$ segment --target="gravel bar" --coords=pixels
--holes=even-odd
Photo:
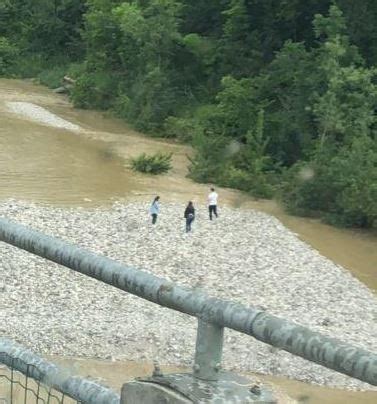
[[[377,301],[374,293],[344,269],[325,258],[286,228],[274,217],[252,210],[221,208],[219,218],[210,223],[205,206],[199,206],[192,233],[184,233],[183,205],[163,202],[157,225],[151,226],[148,211],[149,203],[130,203],[116,202],[111,207],[93,208],[58,208],[11,200],[0,202],[0,215],[51,235],[77,244],[92,251],[190,287],[199,288],[211,295],[258,307],[312,329],[372,351],[377,352]],[[186,315],[163,308],[90,278],[0,242],[0,335],[11,338],[41,354],[123,360],[157,360],[164,364],[191,365],[195,348],[196,320]],[[297,357],[231,330],[225,330],[224,367],[241,372],[247,371],[283,376],[317,384],[358,389],[373,389],[371,386]]]
[[[77,132],[81,130],[79,126],[72,123],[52,113],[46,109],[33,103],[25,102],[6,102],[6,105],[9,111],[15,113],[33,121],[46,125],[58,128],[66,129],[72,131]]]

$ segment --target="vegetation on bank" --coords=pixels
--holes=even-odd
[[[171,165],[172,155],[171,153],[166,154],[162,153],[158,153],[150,155],[143,153],[138,156],[130,160],[132,169],[144,173],[151,174],[155,175],[168,172],[172,167]]]
[[[377,25],[377,4],[372,0],[310,0],[304,1],[221,0],[193,2],[189,0],[55,0],[8,0],[0,4],[0,75],[38,78],[44,84],[55,87],[66,73],[77,80],[71,96],[75,106],[110,110],[143,131],[191,143],[197,151],[191,162],[190,176],[196,180],[238,188],[259,197],[280,197],[293,214],[321,216],[330,223],[348,226],[377,227],[377,142],[376,138],[377,84]]]

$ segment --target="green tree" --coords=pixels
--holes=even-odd
[[[227,167],[227,157],[226,148],[228,141],[223,137],[215,136],[211,133],[206,133],[198,131],[193,138],[193,143],[196,152],[194,157],[190,158],[191,164],[189,168],[189,176],[199,182],[210,182],[214,183],[219,181]]]
[[[5,0],[0,7],[0,31],[16,43],[23,52],[32,53],[43,53],[49,57],[54,56],[62,52],[66,55],[77,58],[82,50],[82,44],[80,31],[83,26],[83,15],[86,10],[85,0]]]
[[[18,55],[18,51],[17,47],[10,43],[8,39],[0,36],[0,75],[11,75],[15,64],[15,61]]]
[[[341,10],[342,10],[347,23],[347,31],[351,41],[357,46],[362,56],[367,62],[369,66],[377,65],[377,28],[376,24],[377,14],[377,3],[373,0],[365,0],[361,1],[351,0],[337,0],[337,4]]]
[[[327,215],[329,220],[333,222],[348,226],[371,227],[377,227],[377,152],[376,141],[365,135],[362,135],[357,138],[354,138],[349,146],[344,146],[339,153],[332,160],[330,165],[328,174],[337,191],[334,197],[334,207]]]
[[[250,193],[257,197],[270,198],[273,196],[274,190],[271,173],[274,167],[271,157],[267,152],[267,146],[270,140],[266,135],[264,129],[264,111],[262,108],[257,114],[256,122],[254,128],[249,130],[246,135],[246,142],[238,148],[240,150],[233,155],[227,172],[223,179],[226,185],[235,187]]]
[[[316,16],[314,23],[317,36],[325,38],[319,49],[317,58],[320,71],[326,80],[326,90],[317,96],[313,108],[318,125],[320,140],[322,146],[328,137],[341,143],[361,134],[371,134],[376,121],[375,112],[377,105],[377,88],[375,84],[376,70],[362,67],[362,60],[354,46],[349,44],[348,36],[344,34],[345,28],[345,22],[341,10],[335,6],[331,6],[328,17]]]
[[[320,151],[314,160],[309,163],[299,163],[288,172],[290,177],[285,184],[284,195],[284,200],[289,210],[293,213],[306,215],[314,212],[319,213],[330,223],[346,226],[377,227],[377,150],[376,141],[365,135],[354,138],[350,144],[342,147],[338,152],[329,149]]]
[[[310,152],[313,140],[316,136],[313,121],[312,107],[315,90],[323,86],[323,78],[319,73],[313,52],[307,51],[304,44],[287,41],[271,63],[258,78],[258,102],[265,106],[265,130],[270,136],[268,151],[274,161],[279,162],[286,166],[290,166],[306,156]]]
[[[242,79],[238,80],[230,76],[225,76],[221,82],[222,88],[216,97],[217,105],[216,115],[218,120],[221,121],[221,131],[225,136],[229,136],[241,140],[245,140],[245,135],[253,124],[255,123],[255,118],[258,107],[256,103],[254,84],[251,79]]]

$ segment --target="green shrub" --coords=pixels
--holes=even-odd
[[[198,131],[193,138],[193,145],[195,149],[195,154],[193,157],[189,157],[190,162],[189,171],[189,177],[198,182],[204,183],[207,182],[215,183],[222,177],[227,165],[227,158],[226,153],[227,139],[219,136],[213,136],[210,134],[204,134],[203,131]]]
[[[170,138],[176,138],[183,142],[188,142],[192,141],[194,135],[197,130],[197,125],[194,119],[186,118],[182,118],[171,116],[165,120],[163,128],[163,136]]]
[[[335,156],[327,159],[327,155],[320,156],[309,165],[302,163],[298,164],[289,170],[282,189],[283,202],[291,213],[302,215],[318,215],[324,218],[328,223],[349,227],[355,226],[369,228],[377,227],[377,148],[374,140],[365,136],[361,135],[350,144],[341,148]],[[309,167],[310,176],[305,175]]]
[[[10,41],[5,38],[0,36],[0,75],[9,75],[12,73],[12,69],[18,55],[18,51],[17,47],[10,43]]]
[[[83,75],[85,73],[86,69],[86,63],[71,63],[68,68],[67,73],[68,76],[73,79],[77,79]]]
[[[269,199],[273,197],[275,192],[275,188],[272,182],[273,178],[269,178],[273,175],[272,174],[259,172],[261,173],[254,174],[241,169],[231,166],[223,172],[222,178],[219,178],[218,183],[223,186],[234,188],[247,192],[253,196],[258,198],[262,198]]]
[[[64,76],[66,75],[74,79],[79,78],[81,74],[83,74],[85,70],[85,64],[75,63],[69,64],[67,60],[53,59],[48,67],[42,66],[40,68],[41,70],[37,76],[40,83],[50,88],[56,88],[61,86]]]
[[[71,92],[71,99],[73,102],[75,107],[83,108],[109,109],[113,106],[115,98],[114,96],[117,92],[117,82],[115,76],[104,72],[95,72],[97,73],[88,72],[81,75],[77,80]]]
[[[44,69],[46,69],[46,63],[45,58],[41,55],[36,54],[34,55],[22,55],[18,57],[17,61],[14,66],[14,72],[16,77],[25,78],[34,78]]]
[[[130,99],[130,102],[123,116],[139,130],[151,133],[160,131],[166,118],[174,113],[179,102],[174,88],[163,70],[157,67],[135,81],[128,94]]]
[[[50,68],[49,69],[45,69],[38,74],[38,79],[40,83],[50,88],[56,88],[61,86],[62,84],[62,80],[65,75],[67,70],[67,66],[61,66],[57,65]]]
[[[167,172],[171,169],[171,165],[172,153],[166,154],[160,152],[153,155],[148,155],[144,153],[135,158],[131,158],[131,166],[133,170],[141,172],[155,175]]]
[[[113,109],[116,116],[122,119],[127,120],[130,111],[132,107],[132,103],[128,95],[124,94],[121,94],[116,98]]]
[[[324,208],[323,204],[326,203],[325,200],[329,200],[333,198],[325,196],[323,192],[324,188],[321,184],[320,177],[321,166],[303,162],[302,163],[298,163],[287,171],[283,179],[280,196],[285,207],[289,213],[301,216],[313,216],[314,212],[321,212]],[[312,172],[312,175],[307,176],[301,174],[306,172]],[[322,197],[317,199],[315,196],[321,194]],[[332,192],[331,187],[328,191]]]

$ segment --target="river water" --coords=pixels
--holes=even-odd
[[[187,173],[187,156],[192,152],[189,147],[144,136],[135,132],[122,122],[98,112],[73,109],[67,99],[31,82],[0,79],[0,199],[10,198],[62,206],[86,206],[110,204],[117,199],[150,200],[153,195],[160,194],[164,200],[185,202],[190,199],[198,203],[205,203],[208,186],[194,183],[185,177]],[[241,208],[253,208],[275,215],[287,226],[324,255],[345,267],[373,290],[377,290],[377,236],[366,232],[336,229],[314,220],[294,217],[285,214],[276,203],[267,201],[256,201],[239,192],[227,189],[219,189],[222,203]],[[148,153],[157,151],[173,152],[173,170],[167,175],[152,177],[130,171],[128,159],[142,152]],[[54,127],[54,122],[38,122],[38,110],[32,109],[30,116],[15,113],[13,106],[20,102],[24,105],[42,107],[77,126],[79,130],[70,130]],[[356,401],[349,395],[347,402],[362,402]],[[336,402],[344,401],[333,398]]]

